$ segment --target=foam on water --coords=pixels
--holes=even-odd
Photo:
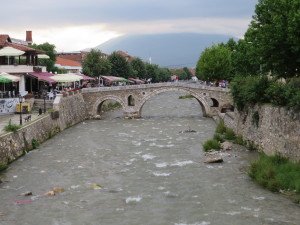
[[[180,161],[170,164],[172,166],[177,166],[181,167],[191,164],[195,163],[194,162],[190,160],[185,160],[187,161]]]
[[[156,158],[156,156],[149,154],[144,154],[146,155],[142,155],[142,157],[144,160],[145,161],[150,160]]]
[[[164,173],[156,172],[151,173],[155,176],[160,177],[166,177],[171,175],[171,173]]]
[[[173,225],[209,225],[212,223],[205,221],[201,221],[203,222],[198,222],[190,224],[186,223],[176,223]]]
[[[136,203],[141,201],[142,199],[142,197],[140,196],[129,196],[131,197],[127,197],[125,201],[127,205],[128,204],[131,203]]]
[[[132,144],[136,146],[141,146],[141,142],[136,141],[132,141]]]
[[[157,163],[154,165],[158,168],[165,168],[169,165],[165,162],[161,163]]]

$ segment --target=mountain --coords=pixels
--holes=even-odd
[[[134,35],[122,36],[111,40],[100,45],[95,48],[109,54],[114,51],[121,50],[126,52],[130,55],[138,57],[148,62],[151,60],[152,64],[157,64],[164,67],[195,67],[201,53],[205,48],[210,46],[215,43],[227,42],[230,36],[207,34],[185,33],[178,33],[174,34]]]

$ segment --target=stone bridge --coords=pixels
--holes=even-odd
[[[161,83],[137,85],[108,87],[86,88],[81,90],[89,113],[90,118],[96,118],[100,116],[101,111],[101,107],[104,101],[109,100],[113,100],[120,103],[125,117],[136,118],[140,118],[143,106],[149,99],[158,94],[170,91],[183,91],[193,96],[199,103],[202,109],[203,116],[211,117],[218,114],[218,112],[232,111],[234,110],[231,95],[228,89],[216,87],[211,87],[195,83],[178,82],[176,83]]]

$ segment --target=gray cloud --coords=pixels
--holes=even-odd
[[[258,0],[24,0],[11,0],[5,2],[5,6],[0,15],[0,25],[2,28],[11,26],[22,27],[62,26],[73,25],[83,25],[91,23],[95,23],[142,22],[160,20],[168,20],[175,19],[212,17],[239,18],[250,18],[254,11],[254,7]]]

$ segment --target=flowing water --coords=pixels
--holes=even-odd
[[[86,121],[64,131],[12,164],[0,177],[4,181],[0,186],[0,225],[11,225],[122,225],[212,225],[295,224],[300,224],[299,207],[283,196],[264,190],[251,181],[246,173],[249,162],[258,155],[237,146],[231,151],[223,154],[224,164],[203,164],[204,153],[200,144],[212,136],[216,125],[212,119],[202,117],[198,102],[193,99],[178,100],[179,93],[169,93],[156,96],[147,102],[143,109],[143,119],[131,120],[109,117],[104,120]],[[64,191],[53,196],[44,196],[54,187],[63,187]],[[188,129],[196,130],[194,133],[181,133]],[[22,196],[28,191],[32,192],[32,196]]]

